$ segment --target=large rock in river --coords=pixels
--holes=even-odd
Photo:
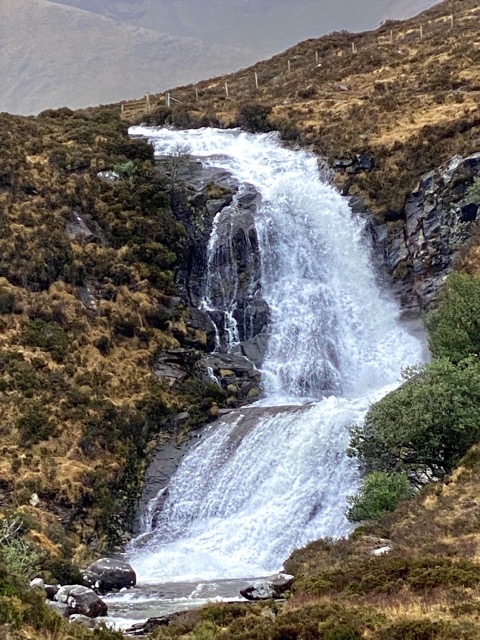
[[[101,593],[106,593],[115,590],[134,587],[136,583],[136,575],[131,565],[126,562],[120,560],[108,558],[103,558],[90,565],[85,573],[91,578],[95,577],[94,588]]]

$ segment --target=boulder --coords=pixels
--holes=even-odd
[[[83,586],[93,589],[95,589],[98,578],[97,574],[94,573],[86,569],[85,569],[81,571],[83,582],[82,581]]]
[[[67,605],[69,615],[78,614],[84,615],[91,618],[107,615],[108,611],[107,606],[92,589],[79,585],[66,585],[61,587],[55,597],[56,602]]]
[[[30,588],[41,589],[45,589],[45,584],[42,578],[36,578],[32,580],[31,580],[29,584]]]
[[[286,591],[290,589],[294,582],[295,578],[290,575],[281,573],[271,579],[259,580],[239,592],[245,598],[249,600],[257,600],[282,599]]]
[[[110,558],[104,558],[95,562],[88,567],[87,571],[97,576],[95,584],[96,589],[102,593],[106,593],[115,590],[134,587],[136,583],[136,575],[131,565],[124,561]]]

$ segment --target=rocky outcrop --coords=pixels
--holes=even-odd
[[[435,303],[445,279],[453,269],[454,261],[460,250],[469,240],[476,226],[478,206],[467,201],[466,194],[475,177],[480,176],[480,152],[464,158],[455,156],[448,165],[432,171],[422,176],[417,187],[406,199],[403,221],[378,225],[370,218],[369,225],[374,241],[378,262],[391,279],[405,311],[413,315],[429,310]],[[361,208],[357,200],[354,205]]]
[[[232,406],[252,402],[260,397],[260,391],[261,375],[259,370],[254,366],[253,362],[241,355],[229,354],[215,353],[202,358],[201,365],[204,369],[204,373],[213,381],[223,388],[227,393],[230,401],[226,402]]]
[[[188,236],[188,245],[183,266],[177,279],[181,295],[187,307],[185,322],[186,331],[182,335],[182,344],[205,351],[229,351],[234,344],[236,352],[252,360],[259,367],[265,355],[266,335],[269,316],[268,306],[262,297],[260,279],[261,271],[255,217],[259,196],[253,185],[240,184],[226,171],[205,167],[196,160],[192,160],[182,169],[181,176],[184,182],[184,192],[174,194],[174,215],[184,223]]]

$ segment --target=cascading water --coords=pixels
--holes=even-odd
[[[259,135],[209,129],[190,131],[155,130],[136,127],[130,133],[151,138],[158,154],[168,155],[180,143],[207,165],[227,169],[242,184],[253,184],[260,196],[255,221],[260,250],[262,294],[270,309],[269,343],[262,371],[265,399],[253,407],[234,412],[222,423],[208,427],[197,445],[193,447],[170,482],[168,496],[149,539],[134,542],[129,554],[141,582],[150,583],[259,576],[277,571],[293,549],[321,536],[342,537],[351,529],[345,515],[347,499],[359,487],[356,463],[347,457],[350,424],[362,420],[370,404],[398,385],[402,368],[422,360],[422,345],[398,320],[397,306],[379,292],[361,222],[353,216],[344,198],[320,180],[316,158],[307,152],[284,149],[275,134]],[[219,286],[218,274],[208,274],[208,287]],[[214,222],[210,246],[214,248],[217,226]],[[229,215],[236,216],[236,208],[232,205]]]

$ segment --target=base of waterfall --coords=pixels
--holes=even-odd
[[[142,585],[124,593],[112,594],[104,598],[109,610],[109,616],[100,620],[110,627],[124,631],[138,624],[144,623],[150,618],[157,618],[195,609],[210,603],[229,602],[247,602],[240,594],[240,590],[248,588],[252,582],[251,578],[237,580],[221,580],[198,582],[168,582],[151,585]]]

